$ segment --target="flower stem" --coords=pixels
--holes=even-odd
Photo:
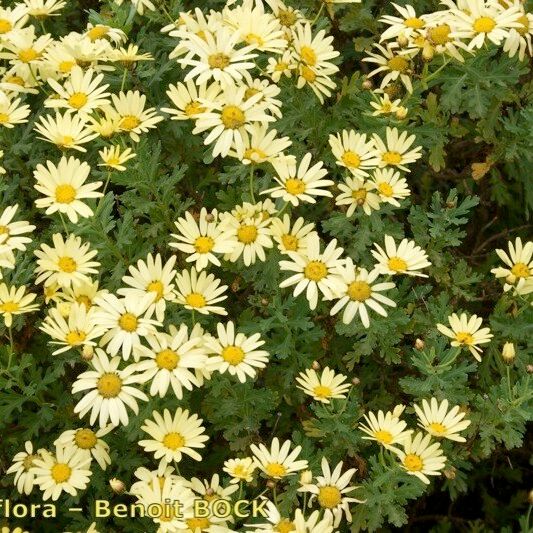
[[[510,371],[510,367],[508,366],[506,366],[506,371],[508,390],[509,398],[511,401],[513,400],[513,396],[511,384]]]
[[[313,25],[315,24],[322,13],[325,4],[322,2],[319,10],[317,14],[311,23],[311,26],[315,26]]]
[[[60,211],[59,214],[62,222],[63,228],[65,232],[67,235],[67,237],[70,233],[67,226],[62,213]]]
[[[254,166],[250,165],[251,167],[249,177],[249,184],[250,192],[252,203],[256,204],[255,203],[254,186]]]

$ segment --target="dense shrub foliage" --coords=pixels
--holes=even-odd
[[[298,0],[179,1],[174,0],[3,0],[0,4],[0,331],[1,532],[201,532],[262,531],[308,533],[372,531],[531,531],[533,498],[531,477],[532,347],[533,243],[531,239],[533,110],[531,69],[533,15],[521,0],[416,0],[409,4],[376,1]],[[95,500],[162,509],[152,517],[98,516]],[[265,515],[245,516],[235,507],[223,517],[217,504],[246,499],[264,505]],[[48,504],[25,517],[21,504]]]

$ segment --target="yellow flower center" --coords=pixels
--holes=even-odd
[[[54,481],[59,484],[65,482],[70,478],[72,471],[68,465],[64,463],[56,463],[51,469],[51,475]]]
[[[68,256],[64,256],[59,258],[58,263],[58,268],[62,271],[68,273],[73,273],[77,268],[77,264],[75,260],[71,257]]]
[[[296,14],[291,10],[279,9],[278,13],[278,17],[277,17],[281,25],[287,27],[291,27],[296,22],[297,18]]]
[[[248,476],[248,472],[246,468],[242,465],[238,464],[240,465],[235,466],[233,470],[232,475],[239,478],[244,478]]]
[[[163,283],[159,280],[154,280],[147,285],[146,289],[148,292],[152,292],[156,293],[156,301],[158,301],[163,297],[164,293],[164,287]]]
[[[92,28],[87,32],[87,36],[91,39],[90,40],[94,42],[94,41],[103,37],[109,32],[109,28],[106,26],[99,25]]]
[[[87,295],[78,295],[76,298],[76,302],[81,304],[85,305],[85,306],[87,310],[92,307],[92,302],[91,298]]]
[[[25,457],[22,463],[24,469],[27,473],[34,465],[34,460],[39,458],[39,455],[34,455],[30,454]]]
[[[115,373],[105,373],[97,380],[97,389],[102,397],[107,398],[112,398],[117,397],[120,393],[122,389],[122,379]]]
[[[11,301],[6,301],[0,305],[0,310],[3,312],[7,313],[11,313],[15,312],[19,310],[19,305],[17,302]]]
[[[251,45],[262,46],[264,45],[264,40],[259,35],[252,33],[248,33],[244,38],[247,44]]]
[[[388,259],[388,266],[390,270],[397,272],[405,271],[406,270],[408,265],[407,265],[406,261],[399,257],[395,256]]]
[[[76,190],[69,184],[63,184],[57,186],[55,192],[55,196],[56,202],[68,204],[72,202],[76,197]]]
[[[303,46],[300,52],[300,56],[303,62],[310,66],[315,66],[317,62],[317,56],[315,52],[311,47],[307,46]]]
[[[238,129],[244,125],[246,120],[244,112],[237,106],[229,105],[224,107],[221,114],[221,120],[224,126],[228,129]]]
[[[306,189],[306,185],[301,179],[295,178],[288,178],[285,183],[285,189],[289,194],[296,195],[304,193]]]
[[[253,162],[259,162],[264,160],[267,158],[267,154],[265,152],[258,148],[249,148],[245,150],[243,159],[247,159]]]
[[[402,157],[400,153],[395,151],[386,151],[382,156],[382,162],[383,160],[386,164],[393,165],[397,165],[401,163],[402,159]]]
[[[440,434],[444,434],[447,430],[447,429],[444,425],[440,423],[434,422],[429,425],[429,428],[435,432],[436,433]]]
[[[312,69],[305,65],[301,67],[300,72],[302,77],[308,82],[313,83],[316,79],[316,74]]]
[[[16,85],[23,86],[25,85],[24,79],[22,77],[13,75],[5,79],[6,84],[7,83],[16,84]]]
[[[379,430],[374,433],[374,436],[376,440],[377,441],[384,444],[389,444],[392,442],[393,438],[392,434],[388,431],[384,430]]]
[[[308,279],[317,282],[321,280],[326,277],[328,272],[326,266],[323,262],[319,261],[312,261],[308,263],[304,269],[304,276]]]
[[[187,304],[195,308],[201,308],[205,306],[207,302],[205,298],[202,294],[193,292],[193,293],[188,294],[185,299]]]
[[[358,154],[357,154],[352,151],[348,150],[342,155],[341,159],[342,161],[347,167],[352,168],[357,168],[360,166],[361,160]]]
[[[274,70],[278,72],[282,72],[286,70],[287,69],[289,65],[287,63],[280,61],[275,65]]]
[[[237,346],[231,345],[224,348],[221,353],[222,357],[225,361],[231,365],[236,366],[242,362],[245,358],[245,354],[243,350]]]
[[[423,28],[425,24],[424,21],[419,18],[413,17],[412,18],[408,18],[404,21],[404,25],[409,28],[418,29]]]
[[[277,523],[274,527],[274,531],[278,533],[289,533],[296,530],[296,528],[294,525],[290,520],[286,519],[282,519],[281,521]]]
[[[86,105],[88,101],[88,97],[85,93],[79,92],[71,95],[68,100],[69,105],[74,108],[79,109]]]
[[[181,448],[185,445],[185,439],[180,433],[176,432],[170,432],[163,437],[162,444],[167,448],[174,451]]]
[[[259,93],[261,91],[253,87],[249,87],[245,90],[244,97],[247,100]]]
[[[40,56],[40,53],[33,49],[34,48],[30,48],[25,50],[21,50],[18,54],[19,59],[23,62],[28,63],[36,59]]]
[[[80,345],[84,341],[86,337],[86,333],[82,331],[77,330],[73,330],[66,334],[65,341],[71,346],[75,346]]]
[[[529,277],[530,273],[530,270],[526,264],[524,263],[519,262],[514,265],[511,270],[512,274],[517,277],[521,278],[525,278]]]
[[[190,117],[195,115],[200,114],[206,111],[206,108],[201,105],[199,101],[193,101],[186,105],[184,111],[186,115]]]
[[[367,190],[364,188],[359,188],[361,189],[354,190],[351,195],[353,199],[355,199],[357,204],[362,206],[365,202],[367,195]]]
[[[355,281],[349,284],[347,289],[347,293],[351,300],[362,302],[366,300],[370,297],[372,292],[371,287],[367,282],[361,281]]]
[[[195,239],[194,246],[196,252],[203,254],[209,253],[213,248],[215,244],[214,240],[210,237],[202,236]]]
[[[66,147],[70,146],[74,143],[74,139],[72,136],[64,135],[58,139],[57,144],[60,146]]]
[[[466,332],[460,332],[456,333],[456,341],[461,344],[467,345],[471,345],[474,341],[473,337],[470,333]]]
[[[177,367],[180,357],[176,352],[167,348],[159,352],[156,356],[155,361],[157,365],[160,369],[173,370]]]
[[[198,528],[201,531],[205,530],[211,526],[210,521],[206,518],[191,518],[186,520],[186,523],[190,531],[196,532]]]
[[[58,70],[62,73],[66,74],[69,73],[76,64],[76,62],[74,61],[61,61],[58,66]]]
[[[522,27],[516,28],[515,28],[517,32],[521,35],[525,35],[529,30],[530,23],[528,18],[525,14],[520,17],[517,20],[518,23],[522,24]]]
[[[9,32],[12,28],[13,27],[10,21],[5,19],[0,19],[0,34],[3,34]]]
[[[496,22],[490,17],[479,17],[474,21],[473,26],[474,31],[478,33],[488,33],[492,31],[496,26]]]
[[[124,330],[128,332],[132,332],[137,329],[138,321],[136,316],[131,313],[127,312],[120,316],[118,323],[120,327]]]
[[[394,71],[403,72],[408,68],[409,64],[409,62],[404,58],[400,56],[396,56],[388,60],[387,64],[390,69],[390,70]]]
[[[121,162],[119,157],[108,157],[105,161],[108,166],[116,166],[120,164]]]
[[[313,388],[313,394],[315,397],[322,398],[327,398],[331,397],[332,393],[332,392],[331,388],[321,385],[319,385]]]
[[[217,53],[209,56],[208,61],[209,66],[213,69],[219,69],[223,70],[230,65],[230,57],[222,53]]]
[[[407,454],[403,460],[403,463],[407,470],[412,471],[421,471],[423,467],[423,463],[421,458],[415,454]]]
[[[318,501],[321,507],[330,509],[338,506],[342,499],[342,495],[341,492],[337,487],[330,485],[319,488]]]
[[[257,237],[258,233],[256,225],[241,225],[237,231],[237,236],[239,241],[245,244],[249,244],[255,241]]]
[[[427,32],[428,39],[434,44],[441,45],[446,44],[449,40],[449,35],[451,32],[451,27],[447,24],[443,24],[429,29]]]
[[[9,227],[2,225],[0,225],[0,235],[9,235],[10,232]]]
[[[134,129],[139,125],[141,121],[140,120],[137,116],[131,115],[127,115],[122,118],[120,122],[119,127],[124,130],[130,131]]]
[[[283,245],[286,250],[293,251],[297,251],[299,243],[299,239],[293,235],[288,234],[284,234],[281,239],[283,244]]]
[[[76,431],[74,439],[76,444],[79,448],[86,449],[90,449],[95,446],[97,442],[97,438],[95,433],[91,429],[85,428],[84,429],[80,429]]]
[[[4,113],[0,113],[0,124],[4,123],[8,123],[10,119],[10,117],[8,114]]]
[[[379,183],[378,188],[379,192],[384,196],[388,197],[392,197],[394,192],[392,186],[388,183],[384,182],[380,182],[382,183]]]
[[[273,477],[282,477],[286,475],[287,474],[287,470],[285,466],[279,463],[269,463],[265,468],[265,470],[268,476]]]

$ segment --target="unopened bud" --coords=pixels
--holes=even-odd
[[[401,34],[397,37],[397,39],[396,40],[400,47],[405,47],[409,44],[409,40],[408,39],[405,35]]]
[[[446,468],[443,472],[444,476],[448,479],[452,480],[455,479],[456,475],[456,469],[453,467],[449,467],[451,468]]]
[[[501,352],[502,358],[505,364],[510,365],[512,365],[516,355],[515,347],[513,343],[511,342],[506,342],[503,347]]]
[[[267,306],[269,304],[269,300],[265,298],[262,298],[261,301],[261,303],[263,306]]]
[[[396,110],[395,114],[398,119],[401,120],[407,117],[408,109],[405,107],[401,106]]]
[[[301,473],[299,481],[302,485],[311,483],[312,481],[313,476],[312,471],[308,470],[306,470]]]
[[[320,370],[321,367],[319,362],[315,360],[314,360],[311,365],[312,369],[316,371]]]
[[[68,302],[62,302],[57,305],[57,309],[62,317],[66,318],[69,316],[72,304]]]
[[[417,350],[423,350],[425,347],[425,343],[423,339],[417,338],[414,345]]]
[[[272,489],[272,488],[276,487],[276,481],[269,479],[266,483],[266,485],[267,487]]]
[[[82,349],[81,355],[84,360],[89,361],[93,358],[94,352],[94,348],[90,345],[84,345]]]
[[[360,379],[358,377],[354,377],[353,379],[352,377],[352,384],[356,386],[360,384]]]
[[[109,480],[109,484],[112,490],[117,494],[122,494],[126,489],[125,483],[116,478],[113,478]]]
[[[530,505],[533,505],[533,489],[529,491],[528,496],[528,501]]]
[[[368,90],[372,89],[373,87],[373,82],[369,79],[365,79],[362,83],[362,88]]]
[[[423,48],[422,51],[422,56],[425,61],[430,61],[434,56],[435,50],[433,46],[432,46],[428,43],[426,43]]]
[[[205,216],[205,220],[208,222],[213,222],[215,219],[214,215],[210,213],[209,213]]]
[[[528,374],[532,374],[533,372],[533,364],[528,364],[526,367],[526,371]]]

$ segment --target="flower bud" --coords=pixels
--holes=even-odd
[[[356,386],[360,384],[360,379],[358,377],[354,377],[353,379],[352,377],[352,384]]]
[[[215,219],[214,215],[210,213],[208,213],[207,215],[206,213],[205,220],[208,222],[213,222]]]
[[[533,505],[533,489],[531,489],[528,494],[528,501],[530,505]]]
[[[443,472],[444,476],[448,479],[452,480],[455,479],[456,475],[456,470],[453,466],[449,468],[446,468]]]
[[[311,483],[312,481],[313,476],[312,471],[308,470],[306,470],[301,473],[299,480],[300,484],[302,484],[302,485]]]
[[[502,350],[501,355],[503,360],[505,364],[510,365],[512,365],[514,361],[516,354],[515,347],[513,343],[511,342],[506,342],[503,347]]]
[[[94,350],[92,346],[88,345],[83,345],[81,354],[83,359],[87,361],[89,361],[93,358],[94,352]]]
[[[276,481],[271,479],[269,479],[266,483],[266,485],[267,487],[272,489],[272,488],[276,487]]]
[[[316,371],[320,370],[321,367],[319,362],[315,360],[314,360],[311,365],[312,369]]]
[[[395,114],[397,119],[401,120],[407,117],[408,109],[405,107],[401,106],[396,110]]]
[[[418,350],[423,350],[425,347],[425,343],[423,339],[417,338],[415,341],[414,347]]]
[[[528,374],[532,374],[533,372],[533,364],[528,364],[526,367],[526,371]]]
[[[403,34],[400,34],[397,38],[396,40],[399,45],[399,46],[403,48],[407,46],[409,42],[408,38]]]
[[[265,298],[262,298],[261,301],[261,305],[266,306],[269,304],[269,300]]]
[[[422,51],[422,56],[425,61],[430,61],[434,56],[435,50],[433,46],[432,46],[428,43],[426,43],[423,48]]]
[[[116,478],[113,478],[109,480],[109,484],[112,490],[117,494],[122,494],[126,489],[125,483]]]
[[[373,82],[369,79],[365,79],[362,83],[362,88],[368,90],[372,89],[373,87]]]

